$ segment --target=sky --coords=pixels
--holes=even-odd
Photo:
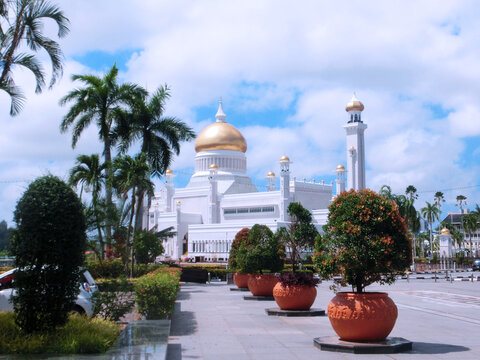
[[[260,191],[266,189],[266,174],[270,171],[279,172],[279,158],[285,154],[291,158],[292,177],[333,181],[335,166],[346,163],[345,130],[341,127],[348,121],[345,106],[355,92],[365,107],[362,118],[369,128],[365,131],[367,186],[377,192],[382,185],[390,185],[394,193],[403,193],[409,184],[418,189],[417,209],[432,201],[435,191],[444,191],[446,201],[442,206],[443,216],[449,211],[459,211],[454,202],[457,195],[465,195],[470,209],[480,202],[480,65],[480,3],[473,1],[307,1],[259,0],[225,1],[91,0],[69,1],[59,3],[71,23],[69,36],[59,40],[64,53],[64,75],[51,90],[35,95],[33,75],[21,69],[14,70],[14,79],[28,97],[22,113],[14,118],[9,115],[9,97],[0,91],[0,220],[4,219],[11,225],[16,202],[33,179],[51,173],[66,180],[78,154],[102,153],[97,130],[93,125],[85,130],[75,148],[71,147],[71,132],[60,133],[59,125],[70,106],[59,106],[59,99],[80,84],[71,81],[72,74],[104,74],[116,61],[120,82],[134,82],[153,92],[161,85],[168,84],[172,90],[165,115],[181,118],[198,133],[213,121],[221,97],[228,122],[237,127],[247,140],[248,173]],[[171,167],[176,174],[175,186],[183,187],[193,172],[194,142],[183,144]],[[55,25],[46,22],[44,32],[55,39]],[[51,65],[43,52],[39,56],[47,70]]]

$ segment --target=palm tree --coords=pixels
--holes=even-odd
[[[438,207],[440,208],[442,203],[445,202],[444,195],[444,193],[440,191],[437,191],[434,196],[434,200]]]
[[[115,170],[113,181],[118,192],[124,196],[128,196],[128,193],[131,192],[131,209],[129,222],[127,230],[127,248],[130,246],[132,237],[132,226],[134,217],[135,215],[135,230],[138,226],[140,209],[142,208],[143,197],[139,196],[140,192],[142,194],[146,193],[153,196],[154,185],[149,178],[150,168],[146,162],[146,156],[144,153],[140,153],[134,158],[127,155],[116,158],[113,164],[114,172]],[[133,255],[132,253],[132,273],[133,271]]]
[[[10,115],[14,116],[19,113],[24,102],[25,98],[13,80],[13,70],[17,65],[32,71],[36,81],[36,92],[40,93],[45,85],[45,73],[38,59],[32,54],[28,54],[23,52],[26,47],[35,52],[42,48],[48,53],[52,66],[52,74],[49,87],[52,87],[56,81],[63,74],[62,52],[58,43],[51,39],[46,37],[42,32],[44,25],[43,20],[53,20],[58,28],[57,36],[61,38],[67,35],[69,31],[69,21],[58,7],[44,0],[3,0],[0,7],[0,15],[8,27],[4,28],[0,23],[0,65],[1,69],[0,80],[0,90],[5,90],[11,99]]]
[[[396,195],[392,193],[392,191],[391,187],[387,185],[383,185],[380,189],[379,194],[391,200],[394,200],[395,196]]]
[[[433,250],[432,243],[433,242],[432,235],[432,229],[433,223],[439,219],[439,214],[440,212],[436,204],[431,204],[428,202],[426,202],[426,207],[422,207],[421,212],[422,216],[426,219],[429,224],[430,228],[430,241],[429,239],[430,250],[433,254]]]
[[[81,200],[84,187],[85,185],[87,192],[92,192],[92,201],[91,212],[95,222],[98,233],[98,238],[100,246],[102,250],[101,259],[105,258],[104,257],[103,253],[105,246],[103,238],[102,229],[101,212],[99,208],[99,198],[102,188],[105,183],[105,176],[103,173],[107,166],[106,162],[101,165],[98,154],[94,154],[89,156],[85,155],[81,155],[77,157],[76,164],[70,171],[69,184],[76,187],[80,182],[82,185],[80,195]]]
[[[479,226],[478,225],[479,219],[477,214],[472,212],[464,216],[462,220],[464,230],[469,234],[469,238],[470,256],[472,256],[472,250],[473,246],[472,233],[476,231],[477,230]]]
[[[180,142],[193,140],[195,136],[194,131],[182,121],[173,116],[164,116],[166,102],[170,97],[170,90],[166,84],[158,88],[149,100],[145,91],[145,96],[137,97],[131,112],[122,111],[115,132],[115,138],[120,140],[119,150],[124,153],[129,148],[133,142],[141,141],[141,152],[145,153],[147,162],[149,163],[153,176],[159,176],[165,172],[171,164],[172,160],[174,154],[179,155],[180,151]],[[143,216],[143,206],[138,214],[140,220]],[[140,190],[138,195],[139,199],[143,199],[144,195]],[[151,205],[149,200],[147,206]],[[139,221],[136,226],[141,225]]]
[[[130,83],[118,84],[117,80],[118,70],[115,63],[112,68],[101,78],[94,75],[72,75],[72,81],[80,80],[86,87],[72,90],[60,100],[60,104],[64,105],[70,102],[74,102],[68,112],[64,117],[60,127],[61,132],[66,132],[69,127],[73,126],[72,141],[72,147],[75,147],[82,132],[87,127],[94,121],[99,129],[99,137],[104,145],[103,156],[107,165],[111,163],[111,148],[114,144],[112,141],[112,126],[115,121],[116,114],[121,111],[122,106],[131,105],[136,97],[145,96],[145,90],[138,86]],[[106,188],[106,197],[107,203],[110,207],[112,203],[112,190],[110,181],[107,181]],[[111,225],[107,222],[106,232],[109,239],[111,236]],[[106,178],[111,180],[111,174],[110,167],[106,166]]]
[[[406,189],[405,194],[409,196],[410,200],[414,200],[418,198],[417,190],[415,186],[411,185],[408,185]]]

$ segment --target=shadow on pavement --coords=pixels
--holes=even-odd
[[[181,344],[168,344],[167,349],[167,354],[166,359],[169,360],[180,360],[182,359],[181,348]]]
[[[181,303],[176,302],[173,314],[172,313],[171,319],[170,336],[182,336],[195,334],[197,330],[197,322],[195,318],[194,312],[188,311],[181,311]]]
[[[470,349],[464,346],[453,345],[449,344],[436,343],[414,342],[412,351],[409,353],[426,354],[444,354],[448,353],[455,352],[469,351]]]

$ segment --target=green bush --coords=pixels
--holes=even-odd
[[[132,310],[135,304],[135,300],[132,292],[122,291],[96,291],[92,296],[92,301],[94,305],[93,310],[93,314],[106,320],[119,321],[124,316]],[[124,289],[130,284],[126,283],[127,286]]]
[[[108,279],[102,278],[96,278],[95,281],[98,287],[98,290],[102,292],[130,292],[134,291],[134,285],[137,279],[138,278],[117,278],[113,279],[107,278]]]
[[[135,298],[139,313],[146,317],[146,319],[159,319],[164,318],[173,312],[176,296],[179,289],[179,282],[181,269],[172,267],[163,267],[143,276],[136,281],[135,288]]]
[[[279,242],[278,237],[274,236],[272,232],[267,226],[263,225],[255,224],[250,230],[248,234],[248,242],[240,245],[237,255],[238,270],[242,273],[251,273],[278,272],[283,269],[284,248]]]
[[[162,245],[161,241],[156,234],[148,231],[139,231],[135,233],[134,238],[133,244],[135,255],[136,262],[139,264],[146,264],[154,262],[156,257],[164,252],[164,249]]]
[[[106,352],[116,341],[120,333],[120,326],[115,323],[96,318],[90,319],[83,316],[75,315],[70,316],[68,322],[62,327],[50,332],[26,334],[15,324],[15,314],[12,312],[0,312],[0,354],[30,354],[51,353],[60,354],[89,354]]]
[[[79,291],[78,281],[80,274],[80,267],[84,261],[84,253],[86,246],[86,225],[82,205],[77,196],[69,186],[58,178],[50,175],[39,178],[32,182],[18,202],[14,214],[14,219],[17,225],[12,241],[12,253],[15,257],[15,265],[18,269],[15,278],[14,287],[18,294],[12,298],[16,316],[15,322],[27,333],[45,330],[51,330],[66,323],[69,311],[73,308]]]
[[[229,254],[228,264],[230,268],[235,270],[238,268],[237,259],[237,254],[241,244],[244,243],[248,242],[248,234],[250,230],[249,228],[243,228],[236,234],[234,239],[232,242]]]
[[[120,258],[115,259],[106,259],[102,261],[96,260],[91,260],[86,262],[85,266],[91,274],[95,279],[100,278],[107,279],[122,278],[127,276],[127,271]],[[164,265],[158,264],[135,264],[134,269],[133,276],[136,277],[142,276],[157,269]]]

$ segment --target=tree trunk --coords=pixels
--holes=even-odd
[[[133,277],[134,265],[134,257],[133,244],[133,240],[131,234],[133,219],[135,211],[136,196],[135,195],[136,191],[136,187],[134,186],[132,190],[132,198],[131,213],[129,221],[129,225],[127,231],[127,244],[129,244],[130,251],[131,255],[131,266],[130,277]]]
[[[110,147],[111,147],[109,136],[105,136],[104,151],[104,155],[105,161],[107,165],[106,170],[106,192],[107,214],[108,214],[113,204],[112,197],[112,188],[111,179],[112,175],[111,170],[111,151]],[[112,227],[111,220],[109,216],[106,217],[105,230],[108,244],[111,242],[112,234]]]

